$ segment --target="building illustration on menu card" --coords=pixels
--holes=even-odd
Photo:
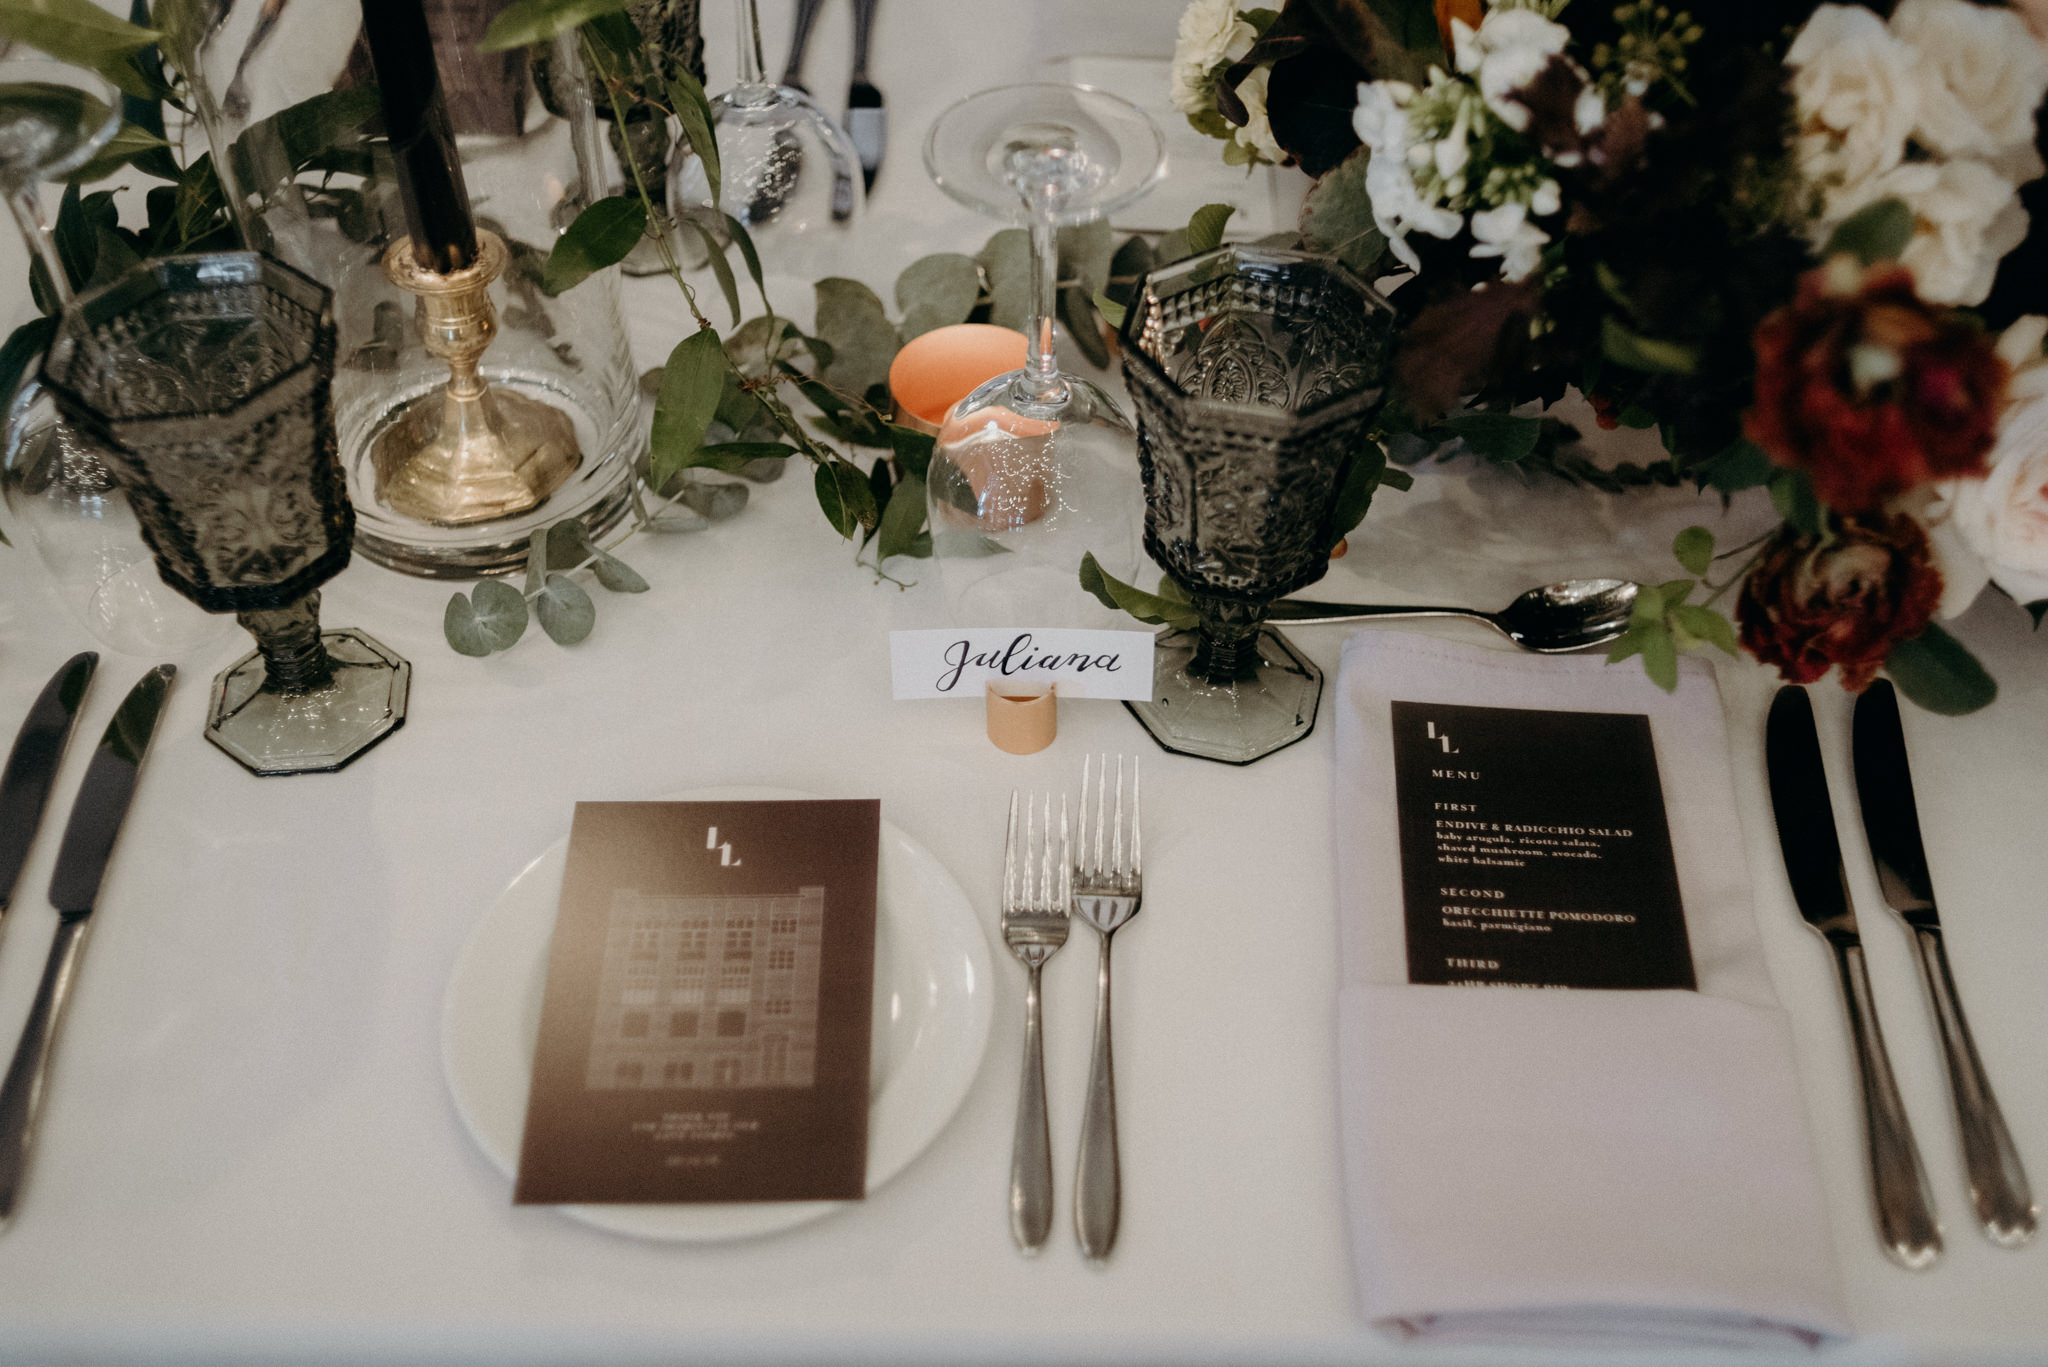
[[[816,1077],[825,889],[813,886],[787,894],[739,896],[668,895],[621,888],[612,895],[584,1086],[593,1091],[779,1087],[810,1088]]]

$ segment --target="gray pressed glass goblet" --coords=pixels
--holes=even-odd
[[[1232,763],[1249,763],[1304,737],[1312,728],[1322,686],[1322,672],[1262,620],[1268,603],[1323,576],[1336,535],[1337,501],[1378,407],[1392,344],[1392,309],[1370,287],[1333,259],[1251,246],[1226,246],[1154,271],[1142,281],[1123,325],[1124,373],[1137,421],[1140,467],[1147,499],[1144,548],[1191,601],[1200,618],[1197,629],[1162,633],[1156,653],[1154,699],[1126,704],[1165,750]]]
[[[241,252],[163,258],[145,263],[66,307],[41,372],[64,417],[96,438],[133,506],[164,581],[208,612],[234,613],[259,647],[214,679],[207,737],[246,767],[265,775],[338,770],[404,722],[411,665],[358,629],[319,630],[317,590],[349,561],[355,520],[339,462],[330,393],[337,345],[330,290],[264,255]]]

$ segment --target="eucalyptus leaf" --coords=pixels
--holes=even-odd
[[[1079,286],[1061,288],[1057,294],[1057,316],[1068,337],[1093,366],[1107,369],[1111,358],[1089,295]]]
[[[1371,199],[1365,187],[1371,151],[1363,145],[1314,183],[1302,205],[1299,230],[1309,250],[1333,255],[1364,278],[1371,279],[1387,251],[1387,240],[1374,221]]]
[[[744,511],[749,501],[750,493],[747,485],[725,481],[695,481],[685,486],[682,496],[683,502],[713,523],[726,520]]]
[[[1106,218],[1061,228],[1057,236],[1057,279],[1062,286],[1079,286],[1089,297],[1106,288],[1115,251],[1114,234]]]
[[[478,583],[468,598],[456,593],[451,599],[444,615],[444,635],[452,648],[463,654],[479,658],[508,648],[521,638],[528,622],[528,611],[524,596],[509,584],[497,579],[486,579]]]
[[[0,36],[25,44],[68,64],[104,72],[110,61],[147,48],[162,36],[158,31],[131,23],[87,0],[0,0]]]
[[[596,613],[594,604],[586,592],[565,574],[550,573],[534,603],[535,614],[547,635],[559,645],[574,645],[587,638],[594,626]]]
[[[665,365],[650,436],[651,452],[649,483],[657,489],[664,487],[676,472],[686,467],[702,446],[704,435],[719,403],[729,363],[716,333],[708,328],[692,333],[675,347]]]
[[[1707,528],[1700,526],[1689,526],[1678,533],[1673,542],[1673,555],[1692,576],[1705,576],[1713,560],[1714,536]]]
[[[1603,357],[1618,364],[1653,374],[1692,374],[1698,368],[1699,356],[1698,347],[1643,336],[1633,331],[1611,314],[1602,320],[1601,348]]]
[[[1098,293],[1094,297],[1095,308],[1112,328],[1121,330],[1127,314],[1127,306],[1111,298],[1105,293]]]
[[[894,297],[902,319],[898,332],[905,341],[934,329],[964,322],[975,306],[980,293],[980,272],[973,258],[957,253],[942,253],[920,258],[904,270],[895,281]]]
[[[580,518],[570,517],[548,528],[547,554],[547,569],[570,571],[596,552],[586,527]]]
[[[1618,663],[1639,653],[1648,628],[1633,624],[1611,643],[1606,658],[1608,664]]]
[[[1175,229],[1164,234],[1160,239],[1155,249],[1155,266],[1162,266],[1184,259],[1193,254],[1190,248],[1189,238],[1185,229]]]
[[[731,238],[738,246],[750,277],[761,297],[764,311],[773,314],[765,290],[764,274],[759,254],[745,226],[734,216],[728,214],[724,216]]]
[[[553,244],[543,273],[542,292],[550,296],[558,295],[597,272],[622,261],[642,240],[648,222],[647,206],[637,195],[622,195],[603,198],[585,208]],[[734,323],[738,323],[737,297],[733,298]]]
[[[1225,227],[1235,211],[1234,206],[1222,202],[1202,205],[1190,217],[1186,230],[1190,255],[1197,255],[1214,249],[1222,244]]]
[[[1884,668],[1902,693],[1924,709],[1944,715],[1962,715],[1982,709],[1996,699],[1998,689],[1993,678],[1962,643],[1940,626],[1930,623],[1919,637],[1895,645],[1887,655]]]
[[[759,461],[781,459],[798,454],[795,448],[786,444],[770,442],[726,442],[702,446],[686,468],[710,469],[730,473],[741,473],[749,466]]]
[[[1903,201],[1896,198],[1885,198],[1868,205],[1840,222],[1820,252],[1824,259],[1840,253],[1852,253],[1865,267],[1879,262],[1897,260],[1913,237],[1916,225],[1914,211]]]
[[[624,562],[609,553],[600,550],[595,552],[591,567],[593,574],[601,585],[609,591],[623,593],[640,593],[649,591],[650,586],[647,580]]]
[[[713,273],[728,306],[734,325],[739,325],[741,313],[737,282],[725,255],[723,246],[703,223],[691,216],[683,216],[678,220],[679,224],[692,230],[699,236],[705,249],[708,264]]]
[[[58,319],[47,315],[34,318],[17,327],[0,346],[0,408],[10,402],[30,367],[37,363],[55,332]]]
[[[863,283],[842,277],[828,277],[815,282],[816,332],[833,350],[833,362],[821,372],[821,378],[837,388],[860,395],[873,385],[886,383],[889,366],[899,345],[896,327],[890,323],[883,302]]]
[[[1699,468],[1697,472],[1716,492],[1729,493],[1766,484],[1777,468],[1763,449],[1745,438],[1738,438]]]
[[[976,259],[987,279],[991,324],[1022,331],[1028,323],[1032,265],[1028,234],[1022,229],[1005,229],[991,236]]]
[[[1147,624],[1162,624],[1181,629],[1191,629],[1199,623],[1199,616],[1189,604],[1162,595],[1148,593],[1105,573],[1091,553],[1084,553],[1079,570],[1080,586],[1109,608],[1125,612]]]
[[[1645,673],[1655,684],[1668,693],[1675,691],[1678,679],[1677,645],[1669,629],[1660,626],[1646,629],[1641,637],[1640,648]]]
[[[90,161],[67,177],[74,184],[89,184],[108,177],[132,162],[139,162],[150,153],[168,148],[169,144],[163,137],[133,123],[124,121],[115,134]]]
[[[1535,450],[1542,430],[1542,419],[1534,417],[1521,417],[1504,413],[1476,412],[1449,417],[1440,425],[1463,440],[1468,448],[1489,461],[1500,464],[1513,464],[1526,458]]]
[[[1700,640],[1710,643],[1732,657],[1738,655],[1738,644],[1734,626],[1724,614],[1702,604],[1682,604],[1672,608],[1671,612],[1678,625]]]
[[[816,497],[829,522],[845,537],[852,538],[856,532],[875,525],[877,514],[872,494],[865,474],[845,460],[834,459],[818,465],[814,481]]]
[[[916,478],[921,482],[925,480],[936,442],[933,436],[906,427],[890,425],[889,432],[894,459],[907,476]]]
[[[702,163],[714,206],[720,206],[722,172],[709,103],[701,84],[687,69],[677,66],[670,81],[671,105],[691,149]]]
[[[1818,535],[1822,527],[1822,507],[1813,491],[1810,480],[1802,471],[1784,469],[1779,471],[1769,481],[1769,491],[1772,502],[1781,519],[1800,533],[1809,536]]]
[[[1342,540],[1361,524],[1369,511],[1375,493],[1387,468],[1385,454],[1379,446],[1368,443],[1353,459],[1332,514],[1332,529],[1336,540]]]
[[[920,540],[923,554],[929,555],[931,542],[925,526],[927,513],[925,484],[921,478],[906,474],[893,490],[881,516],[877,542],[877,562],[895,556],[918,556]]]
[[[477,46],[482,52],[499,52],[549,41],[599,15],[625,10],[627,0],[516,0],[492,21]]]

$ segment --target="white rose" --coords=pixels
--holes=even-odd
[[[2048,361],[2041,348],[2048,335],[2048,318],[2029,315],[2007,327],[1997,345],[1998,354],[2012,367],[2006,411],[2001,416],[1998,438],[1988,458],[1990,470],[1987,478],[1949,480],[1935,486],[1935,496],[1921,517],[1931,533],[1946,532],[1984,565],[1989,578],[2021,602],[2048,600]],[[1950,616],[1948,595],[1944,596],[1943,613]]]
[[[1173,103],[1183,114],[1196,115],[1213,107],[1213,86],[1208,76],[1219,63],[1243,57],[1256,39],[1256,30],[1239,16],[1236,0],[1194,0],[1181,15],[1170,77]]]
[[[1531,84],[1555,56],[1562,55],[1570,38],[1569,29],[1531,10],[1495,8],[1487,13],[1476,31],[1454,17],[1451,23],[1455,60],[1459,73],[1473,76],[1489,109],[1512,129],[1525,131],[1531,115],[1524,103],[1507,97]]]
[[[1288,155],[1274,138],[1268,116],[1266,98],[1271,72],[1270,67],[1260,66],[1236,86],[1236,92],[1243,102],[1248,114],[1247,123],[1235,132],[1235,141],[1274,165],[1282,164]]]
[[[1916,231],[1899,258],[1913,272],[1919,296],[1933,303],[1967,306],[1979,305],[1989,293],[2001,258],[2025,239],[2029,220],[2012,184],[1982,162],[1963,160],[1944,163],[1918,162],[1903,164],[1868,183],[1860,202],[1847,207],[1851,210],[1884,198],[1899,198],[1913,211]]]
[[[1928,537],[1931,562],[1942,578],[1942,595],[1937,607],[1937,616],[1951,620],[1966,612],[1990,581],[1990,569],[1961,532],[1955,516],[1956,501],[1951,490],[1939,485],[1914,490],[1889,504],[1889,511],[1914,517]]]
[[[1856,197],[1870,179],[1897,167],[1918,117],[1919,85],[1912,68],[1913,54],[1872,11],[1856,6],[1825,4],[1817,8],[1786,54],[1799,129],[1795,144],[1801,172],[1814,183],[1833,186],[1835,195]]]
[[[1499,257],[1502,262],[1502,277],[1510,282],[1522,281],[1540,265],[1542,248],[1550,241],[1548,234],[1528,221],[1528,209],[1520,203],[1509,203],[1493,209],[1473,212],[1470,222],[1476,243],[1469,254],[1476,259]]]
[[[1441,205],[1422,200],[1410,167],[1411,155],[1419,152],[1427,163],[1431,149],[1416,146],[1404,104],[1415,94],[1413,88],[1397,81],[1378,81],[1359,85],[1359,102],[1354,113],[1354,129],[1371,153],[1367,166],[1366,187],[1376,225],[1387,238],[1391,252],[1411,270],[1421,270],[1420,258],[1405,239],[1411,227],[1448,240],[1464,226],[1462,216]]]
[[[1971,3],[1967,0],[1901,0],[1890,21],[1891,31],[1913,49],[1921,81],[1915,137],[1929,149],[1944,156],[1975,155],[1988,157],[2033,140],[2034,114],[2048,88],[2048,60],[2019,15],[2008,9]]]

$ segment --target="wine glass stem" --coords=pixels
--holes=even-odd
[[[1021,382],[1022,398],[1041,405],[1058,405],[1066,400],[1067,387],[1060,374],[1053,330],[1056,310],[1058,263],[1057,220],[1047,191],[1034,198],[1029,231],[1032,258],[1026,360]]]
[[[742,87],[766,85],[765,66],[756,0],[737,0],[738,34],[738,78],[736,84]]]
[[[72,302],[73,291],[55,242],[52,227],[45,221],[34,186],[30,184],[8,196],[8,203],[23,238],[47,270],[55,308],[60,309]]]

